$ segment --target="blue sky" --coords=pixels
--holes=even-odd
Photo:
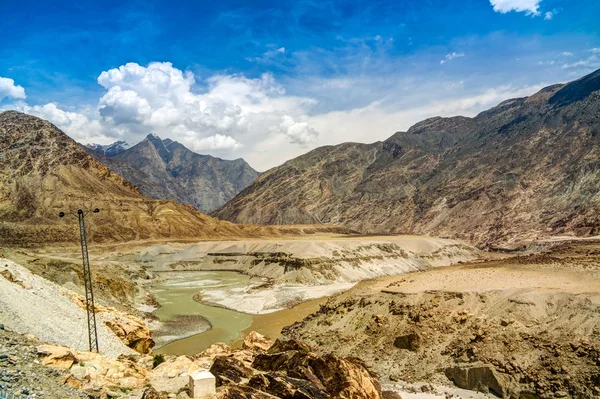
[[[351,141],[369,142],[382,140],[424,118],[436,115],[473,115],[509,97],[529,95],[545,85],[572,80],[600,68],[600,2],[593,0],[564,1],[560,0],[370,1],[228,1],[210,2],[102,1],[59,2],[42,0],[3,0],[0,36],[0,108],[23,110],[49,119],[79,141],[105,143],[119,139],[135,142],[151,132],[177,140],[197,151],[227,158],[243,157],[262,171],[319,145]]]

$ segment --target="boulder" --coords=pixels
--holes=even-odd
[[[191,398],[200,398],[216,394],[216,380],[214,375],[208,371],[204,370],[200,370],[190,374],[189,379],[189,391]]]
[[[269,393],[283,399],[327,399],[331,397],[319,382],[315,383],[309,381],[290,377],[280,372],[272,372],[264,374],[259,374],[251,378],[248,385],[261,391]]]
[[[420,348],[421,344],[421,339],[419,334],[415,332],[412,332],[407,334],[396,337],[394,341],[394,346],[400,349],[403,349],[411,351],[416,351]]]
[[[242,347],[247,350],[256,351],[266,351],[273,345],[273,341],[268,337],[252,330],[245,338]]]
[[[222,356],[230,356],[244,363],[248,367],[250,367],[256,354],[257,353],[249,350],[235,350],[228,346],[222,343],[215,343],[199,354],[192,357],[195,363],[202,369],[210,369],[213,364],[215,358]]]
[[[42,358],[42,364],[46,366],[62,370],[69,370],[77,360],[75,353],[76,351],[70,348],[58,345],[39,345],[37,349],[38,356]]]
[[[105,323],[121,340],[124,344],[138,352],[138,353],[145,354],[149,353],[155,344],[154,340],[152,338],[151,332],[143,320],[130,315],[125,316],[117,313],[113,319],[105,322]]]
[[[201,353],[196,356],[199,357],[206,357],[213,358],[217,356],[220,356],[232,354],[234,351],[232,347],[220,342],[218,342],[211,345]]]
[[[228,356],[219,356],[215,358],[212,366],[209,371],[216,377],[216,385],[220,386],[232,383],[240,383],[242,379],[251,377],[253,374],[253,370],[242,361],[230,355]]]
[[[111,390],[130,389],[141,389],[148,383],[148,370],[127,359],[115,359],[100,354],[76,350],[58,345],[40,345],[37,349],[42,364],[54,368],[67,371],[63,383],[90,393],[107,392]]]
[[[0,271],[0,275],[10,282],[14,283],[18,282],[18,280],[10,270],[6,269]]]
[[[319,356],[311,352],[307,352],[304,345],[291,345],[288,340],[288,347],[300,348],[303,350],[292,350],[284,352],[270,353],[274,348],[270,348],[269,353],[261,353],[256,356],[253,367],[262,371],[286,372],[288,377],[305,380],[327,392],[331,397],[361,399],[379,399],[381,395],[381,390],[378,382],[368,371],[364,366],[350,359],[341,359],[331,355]],[[259,383],[255,379],[255,384]]]
[[[222,399],[279,399],[278,397],[255,389],[251,387],[244,385],[239,386],[237,385],[230,385],[220,392],[219,398]]]
[[[169,358],[152,370],[149,377],[150,383],[160,391],[177,394],[182,389],[187,387],[189,376],[192,373],[200,369],[199,365],[193,361],[189,356],[180,356],[176,358]]]
[[[491,365],[487,365],[467,364],[469,365],[458,365],[446,368],[445,374],[457,387],[465,389],[483,392],[489,392],[499,397],[506,397],[507,386],[507,382],[504,377],[500,376]]]
[[[141,399],[160,399],[159,394],[154,387],[147,387],[144,391],[142,395]]]
[[[319,358],[310,364],[315,374],[323,384],[327,390],[333,397],[343,399],[377,399],[381,398],[381,389],[377,380],[370,374],[366,368],[347,359],[341,359],[329,354]]]
[[[26,289],[31,289],[31,286],[25,284],[14,275],[10,270],[6,269],[1,271],[0,270],[0,275],[4,277],[5,279]]]

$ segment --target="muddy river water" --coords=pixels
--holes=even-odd
[[[221,307],[198,302],[193,299],[195,295],[210,291],[211,295],[222,291],[224,295],[234,295],[247,289],[251,282],[249,277],[235,272],[171,272],[165,273],[166,280],[153,286],[153,294],[161,307],[154,312],[161,322],[177,321],[183,316],[202,316],[213,326],[210,330],[182,338],[176,340],[177,332],[172,331],[173,341],[155,349],[155,353],[182,355],[190,355],[198,353],[205,349],[213,343],[220,342],[235,346],[240,346],[244,335],[253,330],[274,338],[280,335],[281,328],[302,319],[319,308],[319,305],[325,302],[326,298],[309,300],[291,308],[260,315],[252,315]],[[202,329],[204,323],[197,328]]]

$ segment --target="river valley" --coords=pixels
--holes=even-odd
[[[159,307],[153,314],[161,321],[149,323],[157,344],[156,352],[167,354],[196,354],[216,342],[239,345],[244,332],[254,330],[273,338],[278,337],[282,328],[302,319],[317,310],[327,297],[349,290],[360,280],[424,269],[433,266],[441,266],[472,258],[478,254],[476,250],[455,241],[409,236],[373,237],[361,239],[264,241],[199,243],[180,248],[163,245],[143,248],[137,261],[150,265],[157,276],[157,282],[152,284],[150,290]]]
[[[248,276],[233,272],[192,272],[168,273],[168,279],[155,285],[152,290],[155,298],[161,306],[153,313],[160,319],[160,323],[151,323],[150,327],[154,327],[153,335],[157,344],[156,353],[182,355],[191,355],[201,352],[213,343],[220,342],[236,347],[241,345],[241,340],[247,331],[255,331],[276,339],[280,334],[281,328],[303,318],[318,309],[319,305],[325,302],[326,298],[320,298],[301,303],[288,309],[282,309],[271,313],[256,315],[236,311],[222,306],[204,303],[193,298],[206,294],[213,295],[219,292],[223,295],[233,295],[237,292],[244,291],[256,286]]]

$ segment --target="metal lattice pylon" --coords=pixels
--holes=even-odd
[[[80,209],[78,213],[83,264],[83,274],[86,299],[86,305],[89,339],[89,348],[90,352],[99,352],[97,331],[95,313],[95,309],[90,266],[87,244],[87,237],[85,225],[85,213]]]

